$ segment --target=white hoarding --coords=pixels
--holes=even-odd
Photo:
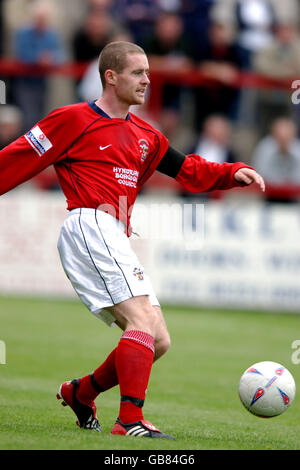
[[[270,205],[242,200],[213,201],[192,206],[180,199],[160,200],[140,197],[132,216],[133,230],[139,233],[139,237],[134,236],[132,243],[150,275],[160,301],[173,304],[209,306],[259,308],[263,309],[300,312],[300,208],[296,205]],[[67,215],[65,198],[60,194],[15,191],[0,198],[0,293],[76,297],[61,267],[56,246],[61,224]]]
[[[198,239],[198,247],[193,249],[184,235],[178,241],[174,240],[174,232],[170,230],[169,239],[156,237],[145,241],[148,245],[146,264],[158,296],[162,302],[212,306],[257,308],[300,312],[300,207],[296,205],[272,205],[255,202],[247,203],[244,199],[240,201],[216,201],[208,203],[199,212],[200,224],[192,242]],[[173,226],[166,210],[163,218],[165,225]],[[149,226],[150,211],[146,212]],[[154,217],[151,223],[156,224]],[[143,231],[142,223],[139,231]]]

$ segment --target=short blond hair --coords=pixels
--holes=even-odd
[[[102,84],[104,89],[106,85],[105,72],[110,69],[118,73],[121,73],[127,65],[127,55],[132,54],[145,54],[145,51],[139,46],[133,43],[124,41],[115,41],[117,42],[112,42],[106,45],[101,52],[99,58],[99,71]]]

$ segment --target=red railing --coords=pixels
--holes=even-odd
[[[5,76],[41,76],[58,74],[75,78],[81,78],[90,62],[75,62],[65,63],[61,65],[45,65],[41,66],[26,64],[14,60],[6,59],[0,59],[0,75]],[[192,86],[198,86],[203,83],[208,84],[212,84],[212,79],[207,77],[204,73],[196,69],[190,68],[182,70],[171,71],[151,68],[151,79],[155,84],[168,83],[175,83]],[[241,72],[236,74],[231,85],[238,88],[245,87],[291,88],[291,82],[300,77],[292,77],[289,79],[276,79],[257,74],[250,72]],[[216,78],[215,83],[219,82]]]
[[[83,75],[89,63],[67,63],[60,65],[55,66],[51,65],[45,65],[41,66],[26,64],[14,60],[0,59],[0,76],[5,77],[35,76],[62,75],[80,79]]]
[[[213,87],[224,85],[221,79],[213,79],[196,69],[191,68],[183,70],[171,71],[157,69],[151,69],[150,78],[151,82],[150,93],[150,97],[148,103],[149,109],[154,116],[159,115],[162,101],[162,89],[165,84],[178,84],[183,86],[196,87],[200,86]],[[67,63],[56,66],[43,66],[27,65],[16,61],[8,60],[0,60],[0,77],[38,76],[61,75],[78,79],[82,77],[89,63]],[[297,79],[293,77],[289,79],[281,80],[268,77],[253,73],[238,72],[229,85],[236,88],[267,88],[291,90],[292,95],[292,82]]]

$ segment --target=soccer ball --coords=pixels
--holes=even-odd
[[[239,396],[241,401],[247,410],[260,417],[273,417],[282,414],[292,403],[294,399],[296,390],[294,379],[290,372],[283,365],[270,361],[262,361],[264,362],[255,363],[244,372],[240,380],[239,387]]]

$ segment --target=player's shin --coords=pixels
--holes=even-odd
[[[120,421],[125,424],[135,422],[143,419],[142,407],[144,402],[147,387],[153,362],[154,350],[154,340],[152,336],[144,332],[135,330],[129,330],[124,333],[121,338],[116,351],[115,362],[116,369],[119,382],[121,398],[119,416]]]

